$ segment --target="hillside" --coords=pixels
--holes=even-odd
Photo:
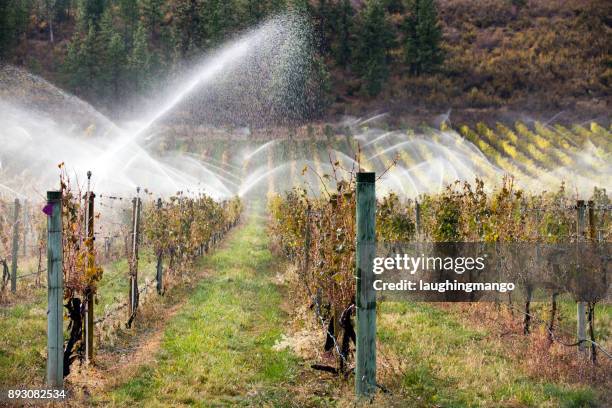
[[[82,4],[101,4],[95,38],[89,38],[83,22],[85,11],[69,2],[56,2],[56,9],[49,11],[41,1],[33,1],[30,8],[19,9],[21,2],[9,1],[0,10],[0,17],[5,22],[0,41],[4,61],[23,67],[76,94],[107,113],[117,114],[113,107],[133,103],[135,94],[143,95],[160,78],[168,75],[265,18],[285,8],[304,11],[315,30],[317,60],[323,63],[325,83],[316,85],[327,91],[329,103],[303,114],[303,119],[329,119],[344,115],[365,115],[380,111],[391,112],[396,117],[413,117],[428,121],[451,108],[454,117],[465,122],[491,117],[514,120],[523,112],[543,119],[563,111],[559,119],[569,121],[594,119],[608,121],[612,67],[610,52],[612,41],[612,4],[603,0],[485,0],[477,2],[466,0],[441,0],[436,3],[442,37],[439,45],[444,61],[429,72],[413,75],[405,57],[407,21],[414,12],[414,2],[390,0],[380,1],[311,1],[305,5],[301,1],[231,2],[139,0],[137,8],[120,1],[87,1]],[[373,65],[381,84],[379,92],[368,92],[369,78],[360,67],[360,49],[368,45],[363,28],[374,2],[384,6],[384,21],[391,34],[382,60]],[[118,57],[108,61],[102,57],[109,46],[102,42],[116,34],[124,41]],[[77,61],[79,70],[70,69],[71,47],[76,54],[90,52],[92,61]],[[138,44],[138,27],[143,25],[145,44]],[[108,28],[104,26],[104,13],[108,14]],[[242,118],[240,124],[249,124],[249,118]],[[338,57],[344,46],[346,56]],[[138,61],[138,54],[147,61]]]

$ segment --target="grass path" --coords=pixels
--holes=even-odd
[[[300,371],[299,360],[288,351],[276,351],[271,348],[280,337],[287,317],[281,308],[282,296],[281,289],[273,281],[275,267],[268,245],[264,223],[251,216],[249,223],[229,238],[227,244],[203,261],[203,266],[214,270],[211,276],[201,281],[189,300],[166,327],[155,364],[151,363],[141,366],[136,376],[94,401],[102,405],[121,406],[260,406],[264,403],[275,406],[289,406],[292,398],[290,391]]]
[[[95,405],[144,407],[191,406],[211,407],[240,406],[298,407],[309,406],[352,406],[352,377],[346,382],[304,367],[317,358],[299,358],[290,351],[275,351],[272,346],[290,329],[285,324],[290,318],[282,309],[290,295],[274,281],[279,267],[270,254],[264,221],[252,215],[248,223],[230,235],[223,247],[203,259],[201,266],[210,272],[196,287],[187,301],[168,322],[153,352],[155,356],[121,380],[110,390],[94,398]],[[390,394],[377,396],[376,405],[384,407],[598,407],[598,391],[590,387],[561,380],[543,380],[528,374],[516,356],[509,356],[502,340],[491,337],[488,329],[478,328],[462,320],[461,311],[443,310],[433,305],[381,302],[379,309],[378,343],[383,349],[378,379],[391,390]],[[397,368],[391,373],[385,373],[388,361]]]

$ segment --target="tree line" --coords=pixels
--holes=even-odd
[[[443,61],[444,55],[441,47],[442,35],[435,0],[367,0],[362,3],[349,0],[173,0],[0,0],[0,59],[12,61],[34,33],[41,39],[64,46],[58,73],[68,87],[76,93],[89,99],[112,103],[134,93],[144,92],[154,77],[169,73],[242,31],[254,26],[268,17],[289,10],[304,14],[311,20],[316,34],[318,55],[325,63],[326,70],[344,73],[359,80],[361,95],[374,96],[380,93],[393,68],[398,68],[407,75],[416,76],[436,71]]]

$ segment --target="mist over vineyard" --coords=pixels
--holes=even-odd
[[[610,57],[612,5],[605,1],[433,0],[229,0],[7,0],[0,3],[0,383],[0,402],[33,404],[33,395],[14,391],[50,388],[69,391],[61,406],[348,406],[361,405],[415,407],[604,407],[612,404],[612,313],[609,271],[611,233],[612,127],[610,120]],[[408,296],[367,298],[361,285],[370,279],[368,244],[379,257],[408,248],[428,248],[437,256],[458,257],[465,242],[470,249],[496,251],[494,271],[517,284],[517,291],[465,298],[448,293],[417,302]],[[464,279],[486,279],[471,271]],[[442,280],[446,275],[432,272],[428,278]]]

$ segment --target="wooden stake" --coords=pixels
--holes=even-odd
[[[14,204],[13,230],[12,249],[11,279],[11,292],[16,293],[17,274],[18,260],[19,238],[19,220],[20,204],[19,199],[15,199]]]
[[[163,292],[163,251],[159,248],[157,255],[156,275],[157,283],[157,293],[161,295]],[[162,202],[161,198],[158,198],[157,203],[157,211],[161,211],[162,206]]]
[[[138,255],[139,233],[141,202],[139,197],[133,198],[132,225],[132,238],[131,242],[132,246],[131,257],[130,283],[129,306],[130,319],[128,322],[128,327],[130,326],[137,308],[138,306]]]
[[[51,214],[48,218],[47,264],[48,278],[48,335],[47,350],[48,354],[47,363],[47,385],[52,388],[63,388],[63,348],[64,344],[63,333],[63,254],[62,231],[62,196],[60,191],[47,191],[47,202],[51,207]]]
[[[30,229],[29,227],[28,210],[28,201],[24,199],[23,210],[23,249],[22,254],[24,258],[24,260],[27,256],[27,236]]]
[[[356,265],[355,271],[356,287],[357,331],[355,380],[355,392],[357,397],[364,397],[374,395],[376,388],[376,296],[373,286],[373,260],[375,253],[375,214],[376,208],[375,185],[375,172],[358,172],[356,180]]]
[[[578,301],[577,304],[577,340],[579,343],[578,348],[580,352],[585,352],[586,348],[585,344],[586,336],[586,302]],[[577,200],[577,242],[585,242],[585,202],[582,200]]]
[[[591,301],[586,304],[587,306],[587,314],[588,330],[591,342],[590,349],[591,361],[595,364],[597,359],[595,343],[594,319],[595,315],[595,310],[596,302]],[[597,245],[598,240],[599,241],[596,230],[596,222],[594,208],[595,204],[592,200],[588,202],[588,213],[589,235],[589,239],[592,245]]]
[[[309,204],[306,210],[306,222],[304,228],[305,228],[304,233],[304,262],[303,266],[302,279],[306,285],[306,278],[310,265],[310,256],[311,236],[310,225],[311,209]]]
[[[85,328],[84,332],[85,340],[86,358],[89,363],[93,362],[94,348],[94,293],[91,289],[86,296]],[[86,196],[86,231],[88,255],[87,268],[93,268],[95,263],[94,258],[94,203],[95,195],[93,192],[89,191]],[[87,176],[91,176],[89,172]]]
[[[415,201],[415,232],[417,237],[420,237],[421,225],[421,214],[420,203],[417,201]]]

